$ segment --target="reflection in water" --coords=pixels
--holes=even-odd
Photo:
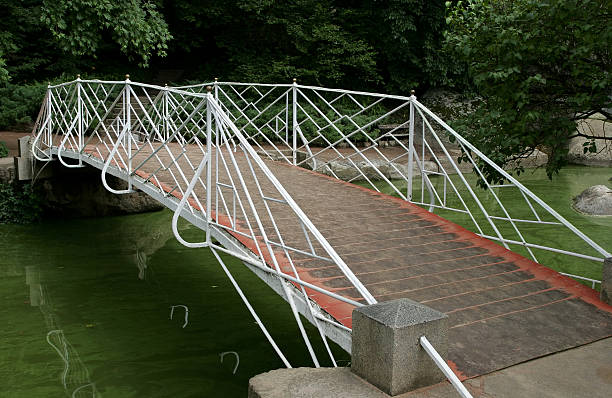
[[[147,259],[147,254],[137,248],[136,251],[135,256],[135,260],[137,267],[139,271],[138,274],[138,278],[143,281],[146,277],[147,263],[148,257]]]
[[[184,305],[173,305],[169,308],[171,308],[170,314],[170,318],[172,321],[173,317],[174,309],[177,307],[181,307],[185,309],[184,319],[184,323],[182,327],[183,328],[184,328],[188,325],[188,321],[189,311],[188,307]]]
[[[145,223],[135,223],[121,230],[121,241],[125,243],[124,250],[130,252],[131,259],[137,267],[138,271],[138,277],[141,281],[147,279],[147,272],[149,269],[149,259],[171,239],[173,239],[173,235],[166,219],[161,217],[161,221],[155,220],[157,222]],[[187,224],[183,229],[189,227]]]
[[[63,331],[58,325],[57,318],[53,311],[49,295],[41,281],[41,274],[37,266],[26,266],[26,283],[29,287],[30,293],[30,305],[39,308],[44,317],[46,327],[51,330],[47,333],[46,338],[47,343],[56,351],[62,360],[64,365],[64,369],[61,376],[62,384],[68,394],[70,390],[74,390],[71,396],[75,398],[79,396],[81,390],[86,393],[85,387],[91,387],[91,396],[94,398],[102,396],[96,391],[95,384],[90,379],[89,371],[80,358],[77,351],[67,339]]]
[[[92,398],[96,397],[98,393],[96,388],[95,383],[89,383],[75,389],[72,394],[72,398],[76,398],[79,396],[76,394],[80,394],[83,389],[83,393],[89,395],[85,389],[89,387],[91,388],[91,394]]]
[[[174,239],[170,227],[172,214],[170,211],[121,217],[48,222],[30,226],[0,225],[0,363],[0,397],[23,398],[99,398],[238,397],[243,396],[250,377],[282,366],[221,268],[210,251],[185,249]],[[264,322],[272,322],[278,340],[296,366],[310,365],[309,356],[303,345],[293,344],[299,332],[284,301],[238,260],[224,257]],[[200,237],[201,231],[191,227],[183,235],[194,241]],[[169,310],[172,305],[184,305],[188,308],[175,308],[172,321],[168,322]],[[220,364],[220,352],[239,352],[240,358],[231,353],[225,354]],[[334,346],[335,355],[344,355],[339,347]],[[44,339],[49,331],[56,331],[49,335],[50,344]],[[190,310],[184,330],[186,309]],[[90,378],[84,370],[86,364]]]
[[[240,361],[238,353],[234,351],[226,351],[228,352],[223,352],[219,354],[221,363],[223,363],[223,359],[225,355],[229,354],[233,354],[234,355],[236,359],[236,363],[233,370],[232,374],[236,374]]]

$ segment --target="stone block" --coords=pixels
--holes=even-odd
[[[448,344],[448,319],[446,315],[421,304],[408,299],[399,299],[358,308],[353,311],[352,352],[351,368],[353,372],[391,396],[396,395],[440,382],[446,378],[420,345],[420,337],[425,335],[442,357],[446,356]]]
[[[18,139],[18,147],[19,157],[26,158],[32,158],[31,152],[30,149],[30,142],[31,136],[23,136]]]
[[[603,264],[602,281],[600,295],[600,299],[604,302],[608,304],[612,305],[612,257],[610,257],[605,259]]]
[[[33,158],[18,157],[14,157],[14,164],[16,172],[16,179],[19,181],[31,180],[33,177],[32,169],[33,169]]]

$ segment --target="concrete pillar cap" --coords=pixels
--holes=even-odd
[[[448,317],[445,314],[407,298],[403,298],[395,300],[383,302],[355,309],[355,312],[358,312],[383,325],[395,329],[402,328],[416,325]]]

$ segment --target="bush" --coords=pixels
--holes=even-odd
[[[11,129],[26,130],[30,128],[36,117],[40,109],[46,88],[46,84],[42,83],[25,84],[19,85],[8,83],[0,86],[0,129]]]
[[[41,196],[38,190],[30,184],[22,184],[15,182],[13,183],[0,183],[0,224],[23,224],[39,221],[42,215]]]
[[[6,147],[5,143],[0,141],[0,158],[4,158],[8,156],[9,152],[7,147]]]

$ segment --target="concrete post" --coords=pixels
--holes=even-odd
[[[352,315],[352,351],[351,368],[353,372],[386,393],[393,396],[442,381],[445,377],[420,345],[419,340],[424,334],[443,358],[447,352],[448,319],[446,315],[409,299],[399,299],[366,306],[355,309]]]
[[[601,301],[606,303],[612,305],[612,257],[604,259],[602,277],[600,296]]]
[[[32,169],[33,158],[29,148],[30,140],[31,136],[23,136],[18,139],[18,149],[19,155],[14,158],[15,169],[16,173],[16,177],[17,181],[30,180],[33,178],[32,172],[33,168]]]

